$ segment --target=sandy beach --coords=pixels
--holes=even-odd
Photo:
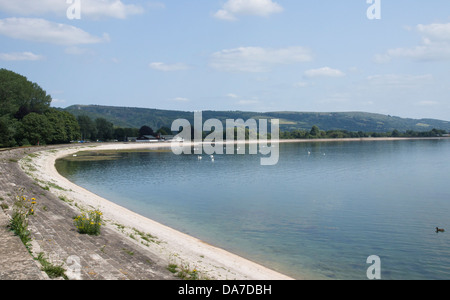
[[[31,162],[21,163],[21,167],[31,176],[45,182],[54,183],[50,189],[52,193],[76,203],[76,207],[87,209],[97,209],[101,211],[107,221],[105,225],[123,234],[125,239],[130,237],[125,232],[117,229],[117,224],[121,224],[120,228],[132,228],[155,236],[159,242],[148,245],[142,247],[144,251],[149,251],[160,258],[160,263],[168,265],[173,263],[194,268],[203,276],[208,279],[233,280],[287,280],[291,278],[248,260],[208,244],[200,240],[153,221],[103,198],[71,182],[57,172],[55,165],[55,161],[60,158],[73,155],[80,151],[120,150],[153,149],[171,147],[168,143],[121,144],[116,142],[115,144],[92,144],[48,150],[35,153]]]

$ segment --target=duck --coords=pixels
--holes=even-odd
[[[445,230],[440,228],[436,227],[436,233],[441,232],[445,232]]]

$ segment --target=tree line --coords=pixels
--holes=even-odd
[[[310,139],[333,138],[352,138],[385,137],[441,137],[449,133],[444,130],[434,129],[429,131],[417,132],[419,131],[408,130],[405,132],[400,132],[397,130],[386,132],[362,132],[364,131],[353,132],[345,130],[330,130],[324,131],[319,129],[318,126],[314,126],[309,130],[298,130],[282,132],[280,134],[280,139]]]
[[[10,147],[32,145],[61,144],[79,140],[88,141],[127,141],[127,138],[148,135],[156,136],[161,135],[172,135],[170,128],[163,127],[155,131],[146,125],[139,128],[125,128],[115,127],[113,123],[104,118],[92,119],[86,115],[75,116],[63,110],[50,107],[52,99],[39,85],[30,81],[26,77],[5,69],[0,69],[0,147]],[[353,132],[345,130],[330,130],[326,131],[320,130],[316,125],[309,130],[297,130],[280,132],[280,139],[305,139],[383,137],[438,137],[448,133],[444,130],[434,129],[428,131],[420,132],[409,130],[403,133],[396,130],[384,133],[370,132]],[[249,133],[247,128],[245,134],[248,139]],[[208,134],[204,131],[203,138]]]
[[[156,137],[162,135],[171,135],[172,133],[170,129],[166,127],[163,127],[155,131],[150,127],[144,124],[141,128],[129,128],[115,127],[113,123],[103,118],[97,118],[94,120],[86,115],[81,115],[76,118],[80,127],[81,140],[86,141],[126,141],[132,137],[152,136]]]

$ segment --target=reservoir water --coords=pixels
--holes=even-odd
[[[59,160],[56,165],[59,172],[75,183],[107,199],[147,217],[219,247],[299,279],[367,279],[368,257],[374,255],[381,259],[381,279],[450,279],[450,139],[361,142],[317,142],[280,144],[280,162],[273,166],[261,166],[259,155],[216,155],[213,162],[207,155],[201,161],[194,155],[176,155],[169,151],[121,152],[116,159],[92,161],[76,160]],[[436,226],[448,231],[436,233]]]

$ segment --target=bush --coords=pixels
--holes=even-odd
[[[74,223],[79,233],[83,234],[94,235],[100,235],[101,224],[102,220],[102,214],[101,212],[97,210],[93,210],[86,213],[82,213],[79,217],[78,215],[74,220]]]

